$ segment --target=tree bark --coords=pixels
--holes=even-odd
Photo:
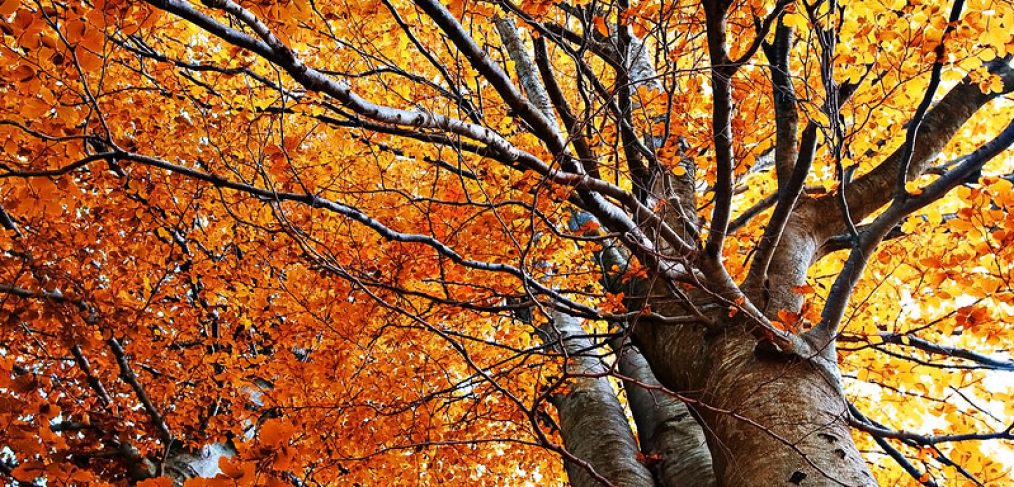
[[[541,112],[543,116],[555,126],[558,125],[550,98],[542,82],[539,77],[537,68],[523,45],[517,26],[510,17],[498,17],[494,17],[494,22],[503,44],[515,66],[515,71],[529,101]]]
[[[663,391],[651,388],[655,386],[661,387],[643,356],[637,349],[626,346],[619,346],[618,369],[623,376],[634,380],[624,382],[628,403],[637,428],[641,449],[660,487],[714,487],[716,482],[711,455],[702,429],[686,404]]]
[[[819,359],[766,352],[736,307],[700,292],[693,304],[710,307],[716,325],[637,326],[633,332],[640,353],[626,352],[619,357],[621,371],[643,384],[659,383],[689,399],[686,405],[645,388],[627,388],[645,453],[663,452],[658,474],[678,485],[692,485],[690,477],[723,487],[797,485],[872,486],[875,482],[850,437],[848,411],[835,365],[814,361],[834,356],[833,340]],[[498,23],[525,90],[524,95],[440,1],[416,0],[421,11],[431,18],[475,69],[546,146],[563,172],[552,170],[558,181],[571,179],[579,201],[646,262],[660,284],[651,287],[652,295],[666,298],[650,304],[653,311],[669,318],[685,315],[674,274],[663,272],[666,258],[686,258],[677,264],[691,266],[702,250],[685,242],[697,239],[693,179],[661,182],[662,192],[682,212],[657,215],[637,201],[623,203],[633,216],[617,207],[627,194],[586,176],[567,151],[569,144],[556,122],[549,92],[542,86],[512,23]],[[624,411],[608,378],[602,355],[575,317],[558,312],[544,332],[568,357],[566,367],[574,377],[567,392],[556,398],[564,443],[571,456],[565,464],[573,486],[599,485],[603,479],[615,485],[652,486],[655,482],[649,469],[637,459],[639,450]],[[522,150],[480,123],[468,123],[443,115],[405,110],[374,104],[354,93],[350,85],[304,65],[295,52],[269,32],[259,32],[263,24],[235,3],[223,0],[204,3],[246,23],[257,36],[229,27],[186,2],[147,0],[155,7],[170,11],[223,40],[250,51],[275,64],[308,90],[324,93],[359,116],[394,127],[441,130],[485,145],[509,164],[526,157],[528,166],[550,176],[550,165]],[[969,79],[945,96],[923,121],[910,165],[897,152],[843,190],[852,216],[861,220],[889,202],[900,170],[910,179],[923,173],[933,156],[992,95],[983,95]],[[832,196],[783,205],[790,212],[775,248],[763,287],[771,296],[755,307],[770,311],[799,309],[803,298],[792,288],[802,283],[825,242],[845,228]],[[728,1],[704,2],[714,98],[713,137],[717,173],[711,226],[704,254],[719,267],[730,215],[734,177],[731,77],[740,61],[729,60],[725,29]],[[640,165],[641,155],[653,158],[634,130],[630,88],[654,78],[644,74],[654,72],[647,57],[632,55],[633,42],[625,28],[618,37],[623,57],[635,60],[616,75],[622,88],[620,129],[628,167],[639,192],[656,188]],[[459,263],[470,262],[433,237],[398,233],[353,208],[333,202],[334,212],[369,226],[390,241],[423,242]],[[226,188],[318,206],[327,201],[316,195],[276,192],[225,180],[196,170],[173,166],[176,172]],[[677,233],[667,244],[653,245],[636,224],[672,220]],[[200,457],[181,455],[166,469],[183,479],[197,474]],[[776,155],[781,183],[795,154],[793,142]],[[778,128],[780,140],[792,139],[797,121],[785,119]],[[1005,58],[1004,87],[1014,86],[1014,74]],[[143,400],[155,424],[164,423],[154,408]],[[700,420],[704,432],[697,429],[684,407]],[[0,209],[0,225],[15,227]],[[134,378],[121,355],[124,378]],[[705,436],[711,455],[703,450],[701,435]],[[172,438],[162,424],[165,443]],[[683,274],[698,276],[685,267]],[[613,195],[605,199],[603,188]]]
[[[606,376],[607,369],[601,358],[601,352],[590,339],[581,337],[586,334],[579,319],[560,313],[554,313],[553,321],[541,330],[550,342],[559,342],[558,349],[570,357],[567,364],[568,372],[598,376],[578,378],[569,383],[569,392],[554,399],[560,418],[561,433],[567,451],[588,464],[584,466],[571,462],[565,462],[571,484],[577,486],[597,486],[602,484],[589,470],[589,466],[596,473],[615,485],[654,486],[650,473],[638,460],[636,443],[624,410]],[[558,124],[549,95],[534,63],[525,50],[517,27],[510,17],[495,17],[494,22],[503,44],[515,66],[515,71],[528,99],[558,131]]]
[[[802,295],[793,291],[793,287],[804,284],[808,267],[827,251],[823,246],[831,238],[845,232],[846,226],[833,195],[802,200],[789,220],[770,264],[767,309],[774,311],[781,309],[798,311],[802,304]],[[927,114],[919,130],[907,176],[911,180],[924,173],[934,158],[966,122],[985,104],[999,95],[982,93],[977,83],[967,78],[946,94]],[[872,170],[846,186],[845,193],[849,211],[856,224],[890,202],[902,154],[900,147]],[[1009,66],[1009,57],[990,62],[991,70],[1003,80],[1005,93],[1014,89],[1014,70]]]
[[[868,486],[876,485],[851,438],[847,421],[846,402],[836,380],[808,361],[757,353],[757,339],[741,327],[733,325],[723,331],[707,332],[700,329],[667,327],[640,327],[636,338],[663,385],[696,400],[691,406],[701,419],[713,459],[718,484],[724,487],[796,485],[819,486],[829,485]]]
[[[212,478],[221,472],[219,465],[220,459],[232,457],[237,452],[229,444],[215,443],[203,447],[196,451],[192,451],[188,449],[182,449],[175,451],[166,459],[164,469],[166,474],[173,482],[173,486],[182,486],[188,480],[196,478]]]
[[[568,355],[567,372],[581,376],[567,383],[569,390],[554,401],[559,412],[561,432],[566,450],[594,468],[595,472],[616,486],[654,486],[653,478],[647,467],[638,461],[638,448],[623,408],[606,376],[608,370],[601,358],[601,350],[589,339],[583,336],[587,334],[579,320],[561,313],[554,313],[554,322],[543,330],[558,337],[563,349]],[[572,462],[565,462],[570,482],[575,487],[598,487],[602,485],[585,467]]]

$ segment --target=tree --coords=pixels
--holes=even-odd
[[[1014,418],[1011,373],[1014,239],[1011,145],[1014,140],[1014,7],[1006,0],[863,0],[546,1],[291,1],[179,0],[5,1],[0,54],[0,226],[0,471],[11,485],[304,485],[413,483],[733,486],[1002,485],[1011,473]]]

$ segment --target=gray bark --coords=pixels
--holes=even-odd
[[[720,486],[785,485],[836,485],[863,486],[876,484],[850,437],[847,408],[833,365],[817,369],[810,360],[758,353],[757,340],[732,320],[718,331],[670,327],[640,327],[635,338],[663,384],[675,390],[694,391],[692,396],[701,402],[693,405],[703,421]],[[769,270],[769,310],[784,309],[798,310],[803,298],[791,288],[804,282],[808,268],[821,255],[823,243],[846,228],[832,197],[803,201],[794,211],[782,235]],[[922,173],[936,155],[964,123],[992,97],[982,94],[974,84],[966,81],[952,90],[929,112],[920,132],[908,175],[910,179]],[[846,191],[851,212],[859,220],[889,202],[898,169],[899,152],[888,157],[880,166],[849,185]],[[680,312],[672,307],[666,315]],[[1012,77],[1007,67],[1004,78]]]
[[[648,459],[648,463],[659,485],[665,487],[712,487],[716,485],[711,455],[703,431],[686,404],[669,394],[654,387],[661,387],[643,356],[634,348],[619,346],[618,368],[621,374],[635,381],[624,381],[629,406],[637,428],[641,449]]]
[[[626,345],[614,347],[619,351],[618,366],[621,375],[635,380],[625,382],[629,406],[637,427],[641,449],[648,457],[657,481],[661,486],[715,486],[716,482],[711,456],[701,426],[686,405],[679,399],[651,387],[660,385],[647,361],[638,349]],[[682,165],[687,172],[678,178],[665,167],[653,167],[651,198],[667,201],[660,211],[660,218],[671,226],[685,241],[693,241],[698,224],[694,183],[695,173],[692,160],[680,157],[678,161],[670,161],[674,165]],[[644,42],[628,32],[627,54],[624,59],[628,78],[632,88],[631,104],[636,116],[642,104],[636,90],[642,86],[660,92],[663,88]],[[660,148],[666,141],[649,136],[644,137],[645,145],[653,150]],[[660,241],[660,251],[671,255],[674,250]]]
[[[691,487],[705,487],[717,485],[711,456],[700,425],[687,405],[670,393],[660,390],[661,386],[641,352],[629,342],[614,339],[611,344],[617,355],[617,368],[622,376],[629,379],[624,382],[629,408],[637,428],[639,443],[658,485],[666,487],[684,486]],[[615,247],[609,245],[599,254],[607,288],[612,292],[619,292],[618,276],[610,276],[607,270],[615,266],[622,269],[627,263],[627,257]]]
[[[823,246],[829,239],[846,231],[846,224],[837,206],[835,199],[832,195],[820,198],[803,200],[788,221],[769,268],[769,310],[786,309],[796,311],[802,304],[802,296],[791,289],[804,283],[809,266],[823,255]],[[913,179],[923,174],[932,164],[935,157],[967,121],[984,105],[999,95],[982,93],[977,84],[967,78],[947,93],[927,114],[915,142],[913,157],[908,169],[908,179]],[[850,213],[856,224],[891,201],[902,154],[900,147],[873,169],[846,186],[845,195]],[[991,65],[993,71],[1001,75],[1007,91],[1014,89],[1014,71],[1006,60],[998,60]]]
[[[237,452],[231,446],[221,443],[216,443],[202,447],[198,451],[180,450],[172,453],[166,461],[164,467],[166,475],[173,480],[173,486],[182,486],[187,480],[197,478],[212,478],[222,472],[219,466],[220,459],[232,457]]]
[[[569,390],[554,401],[559,412],[561,432],[567,451],[592,466],[598,474],[616,486],[653,486],[654,482],[648,469],[638,461],[638,448],[621,404],[606,376],[608,370],[601,357],[603,351],[589,339],[582,336],[587,334],[578,319],[554,312],[553,322],[542,330],[560,341],[562,351],[568,355],[567,373],[594,376],[576,378],[568,383]],[[571,484],[577,487],[596,487],[602,484],[585,468],[572,462],[565,463]]]
[[[597,377],[580,377],[568,384],[569,391],[553,400],[559,414],[561,433],[567,451],[588,465],[565,462],[571,484],[579,487],[602,485],[589,469],[614,485],[637,486],[652,486],[653,482],[650,473],[637,459],[637,446],[623,407],[619,403],[606,375],[607,369],[601,358],[601,348],[595,348],[591,340],[580,337],[586,333],[579,320],[561,313],[555,313],[552,322],[540,329],[549,342],[559,342],[558,350],[570,357],[567,363],[568,372],[580,375],[589,374]],[[511,18],[495,17],[494,22],[503,44],[515,66],[516,73],[528,99],[554,127],[558,126],[551,101],[535,66],[524,47],[517,27]]]
[[[657,391],[650,391],[637,384],[626,383],[631,412],[638,428],[642,453],[661,456],[653,469],[661,486],[714,486],[714,477],[703,433],[685,405],[676,399]],[[561,418],[561,427],[567,449],[596,469],[611,470],[606,465],[611,462],[629,463],[630,458],[636,458],[636,446],[632,456],[626,438],[630,431],[624,411],[617,401],[608,380],[604,378],[579,379],[570,394],[556,402]],[[515,65],[516,73],[529,101],[538,108],[548,120],[556,121],[551,101],[535,66],[525,49],[518,30],[512,19],[498,16],[494,22],[504,46]],[[636,349],[626,348],[619,358],[620,373],[646,385],[658,385],[645,360]],[[643,44],[638,41],[630,45],[632,77],[635,83],[660,88]],[[606,437],[615,438],[614,458],[584,456],[585,435],[592,431],[605,433]],[[585,333],[579,322],[570,317],[556,315],[556,330],[565,336]],[[608,371],[600,359],[579,356],[577,366],[580,371],[589,366],[589,374],[604,374]],[[604,272],[612,268],[613,263],[622,267],[626,260],[615,247],[610,247],[602,254]],[[569,464],[568,471],[574,486],[587,481],[597,484],[582,467]],[[567,346],[579,353],[591,347],[591,340],[584,339],[568,342]],[[643,472],[628,466],[630,473],[621,475],[625,482],[639,477]],[[610,449],[598,444],[590,449],[604,453]],[[587,415],[587,411],[595,411],[596,415]]]
[[[704,287],[718,289],[712,295],[702,292],[693,296],[694,304],[710,310],[709,325],[637,326],[632,335],[642,355],[620,356],[620,368],[649,384],[650,370],[665,388],[680,392],[704,428],[717,484],[726,487],[765,485],[827,485],[872,486],[875,482],[850,437],[846,404],[834,365],[817,367],[811,357],[777,353],[759,346],[767,343],[751,331],[764,318],[755,310],[799,309],[802,299],[792,288],[804,282],[808,268],[819,256],[826,241],[846,228],[832,197],[802,201],[786,222],[768,268],[770,297],[766,303],[744,302],[740,315],[725,317],[729,299],[742,298],[720,262],[731,209],[733,165],[731,77],[739,62],[731,63],[726,47],[725,14],[730,5],[727,1],[704,1],[714,94],[713,134],[718,172],[711,229],[704,255],[686,241],[695,236],[689,229],[667,238],[672,246],[654,244],[635,223],[666,223],[658,228],[680,231],[679,216],[661,215],[628,200],[626,192],[587,177],[566,153],[568,144],[556,122],[549,102],[513,26],[501,22],[507,48],[518,67],[525,97],[442,4],[434,0],[417,0],[416,5],[442,29],[481,76],[485,78],[561,163],[552,180],[573,185],[582,208],[595,214],[653,272],[651,310],[667,317],[685,316],[675,280],[684,277],[668,270],[666,259],[684,253],[687,265],[706,267]],[[565,447],[578,460],[566,464],[573,485],[598,485],[600,478],[616,485],[654,485],[651,473],[637,459],[638,445],[606,375],[609,371],[578,319],[558,313],[544,332],[567,356],[567,371],[577,375],[557,402]],[[529,168],[551,176],[548,165],[487,128],[442,115],[407,111],[375,104],[359,96],[345,83],[307,66],[251,13],[229,0],[204,1],[208,8],[220,9],[245,24],[256,36],[234,29],[178,0],[148,0],[152,5],[175,13],[216,36],[268,59],[309,90],[324,93],[359,115],[384,124],[453,133],[488,146],[492,156],[510,162],[523,161]],[[980,93],[975,83],[964,82],[945,96],[923,121],[910,164],[897,152],[845,189],[846,204],[858,221],[890,202],[898,175],[906,166],[909,179],[919,175],[962,125],[993,96]],[[117,151],[116,156],[171,170],[229,189],[326,208],[364,224],[388,240],[425,243],[438,252],[466,260],[434,238],[398,233],[355,209],[316,196],[269,191],[158,160]],[[670,425],[680,414],[677,403],[670,404],[644,390],[630,392],[645,450],[659,449],[671,433],[685,449],[683,459],[693,457],[701,472],[709,462],[692,446],[701,444],[694,429]],[[629,127],[621,127],[631,173],[640,141]],[[685,198],[676,198],[676,206],[687,206],[683,223],[694,213],[692,183]],[[1014,73],[1005,59],[993,67],[1003,72],[1005,86],[1014,86]],[[642,80],[645,64],[633,64],[625,75],[632,85]],[[181,456],[178,471],[188,476],[197,460]],[[662,184],[663,192],[683,196],[678,184]],[[498,271],[506,266],[469,262],[474,268]],[[628,58],[634,42],[621,36],[621,50]],[[538,290],[560,302],[566,299],[544,287]],[[622,115],[630,117],[630,99],[623,103]],[[642,184],[639,192],[655,188],[655,184]],[[833,341],[825,353],[834,358]],[[526,282],[536,288],[539,283],[525,276]],[[670,467],[689,466],[681,460]]]
[[[527,98],[542,114],[546,119],[557,125],[556,118],[550,98],[543,84],[539,78],[538,71],[530,56],[525,48],[516,25],[511,17],[495,17],[494,23],[504,45],[515,66],[515,70]]]
[[[718,485],[729,487],[768,485],[798,485],[817,486],[830,485],[871,486],[876,484],[850,437],[845,399],[835,380],[806,360],[786,360],[783,356],[769,357],[757,352],[757,340],[742,327],[730,326],[726,331],[708,333],[700,329],[668,327],[640,328],[636,338],[661,383],[698,401],[691,405],[701,418],[713,459]]]

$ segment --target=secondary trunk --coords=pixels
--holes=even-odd
[[[644,357],[636,348],[616,346],[619,351],[618,368],[623,376],[633,380],[624,383],[629,407],[637,428],[641,449],[660,487],[712,487],[716,485],[711,456],[703,431],[686,404],[671,395],[652,387],[660,386]]]
[[[632,431],[613,388],[606,377],[607,369],[600,356],[601,351],[588,339],[579,319],[560,313],[554,313],[554,323],[543,330],[549,337],[560,340],[562,350],[569,355],[567,366],[569,372],[582,376],[568,383],[569,391],[553,400],[559,412],[561,432],[567,451],[588,465],[584,466],[569,461],[565,463],[571,485],[578,487],[589,487],[603,485],[589,470],[590,466],[597,475],[615,485],[637,487],[654,485],[651,473],[638,459],[638,450]]]

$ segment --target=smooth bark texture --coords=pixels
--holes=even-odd
[[[558,338],[562,344],[562,351],[568,355],[567,372],[580,376],[568,383],[569,390],[554,401],[559,412],[561,432],[567,451],[592,466],[597,474],[617,486],[653,486],[652,475],[638,459],[638,448],[624,412],[606,375],[608,371],[601,357],[601,348],[585,337],[586,333],[578,319],[556,312],[554,320],[544,332]],[[566,466],[571,484],[580,487],[601,485],[585,467],[567,461]]]
[[[395,154],[382,171],[342,174],[368,186],[281,184],[295,166],[251,176],[230,161],[204,161],[207,157],[121,143],[143,131],[120,136],[81,134],[89,150],[61,169],[26,168],[3,176],[56,179],[95,163],[130,165],[135,178],[174,177],[172,202],[208,189],[242,197],[229,212],[178,223],[170,243],[186,248],[180,229],[217,226],[226,216],[241,221],[248,204],[280,220],[256,223],[255,234],[292,236],[308,271],[343,280],[349,305],[362,293],[436,339],[418,353],[457,351],[439,362],[461,361],[468,380],[440,391],[491,390],[534,425],[524,445],[561,454],[571,485],[647,487],[872,486],[876,483],[850,434],[854,422],[836,364],[838,325],[869,257],[901,220],[953,188],[1014,142],[1014,124],[917,195],[906,192],[905,183],[921,175],[971,117],[992,99],[970,75],[929,109],[944,62],[945,44],[938,45],[932,85],[910,128],[911,140],[852,182],[842,167],[841,88],[834,83],[835,22],[822,32],[820,89],[792,69],[805,26],[797,37],[780,21],[767,53],[773,101],[773,161],[778,189],[764,234],[735,235],[734,200],[744,177],[765,177],[751,150],[768,142],[743,137],[744,73],[789,1],[779,1],[765,17],[754,11],[754,41],[741,46],[742,17],[730,0],[708,0],[694,5],[700,44],[687,43],[711,64],[684,68],[664,26],[637,38],[631,2],[567,7],[560,25],[549,25],[507,1],[491,22],[439,0],[415,0],[412,16],[397,13],[413,6],[384,2],[396,23],[437,72],[403,74],[395,63],[385,69],[433,89],[417,90],[459,104],[446,111],[430,98],[386,97],[325,62],[261,10],[228,0],[146,0],[216,45],[212,51],[235,48],[244,62],[264,62],[278,72],[278,81],[250,78],[280,93],[281,104],[256,115],[280,116],[279,131],[299,115],[349,133],[348,128],[388,137],[374,146]],[[219,473],[218,460],[238,453],[229,444],[213,443],[192,451],[189,430],[167,399],[149,393],[135,341],[103,332],[121,388],[102,381],[80,345],[71,346],[72,360],[103,407],[122,402],[125,390],[166,456],[155,462],[124,442],[120,455],[131,462],[132,480],[165,473],[175,485]],[[772,321],[781,310],[800,311],[805,297],[798,291],[816,261],[831,250],[852,247],[852,254],[824,302],[824,335],[785,331]],[[547,393],[525,401],[498,383],[503,350],[563,363],[558,394],[549,400],[557,409],[560,438],[545,433]],[[520,308],[528,310],[546,347],[502,343],[486,329],[477,337],[438,321],[465,309],[497,325]],[[711,103],[699,124],[710,129],[675,140],[673,102],[645,103],[642,93],[678,98],[676,75],[707,78],[690,86]],[[368,273],[342,261],[344,248],[330,256],[308,222],[316,222],[337,241],[346,227],[355,244],[378,243]],[[457,187],[434,175],[428,195],[415,190],[423,171],[394,175],[417,151],[422,144],[423,161],[437,161],[454,151],[458,164],[442,162],[441,170],[469,177]],[[805,195],[825,129],[841,190],[818,198]],[[252,355],[267,360],[293,348],[273,343],[299,320],[280,315],[261,318],[255,326],[269,344],[251,343]],[[85,315],[98,307],[55,291],[35,291],[0,283],[0,294],[74,306]],[[906,346],[1005,369],[1011,364],[896,335]],[[397,253],[436,264],[386,275],[377,265]],[[114,294],[105,275],[92,286],[108,293],[107,309],[138,300],[127,288]],[[304,144],[321,150],[320,161],[358,162],[361,153],[334,155],[307,130]],[[1010,56],[988,64],[1007,92],[1014,91]],[[221,70],[212,64],[169,63],[154,51],[136,56],[190,72]],[[40,231],[0,207],[0,226],[17,234]],[[240,245],[224,241],[243,232],[222,227],[206,232],[242,260]],[[823,98],[827,122],[811,119],[800,132],[800,115]],[[270,275],[282,287],[305,277],[289,271],[291,260]],[[590,336],[584,320],[596,320],[619,332],[606,337]],[[537,253],[501,253],[500,247],[526,239]],[[313,97],[316,112],[298,113],[285,102]],[[197,301],[199,275],[190,290],[162,298]],[[49,146],[63,139],[17,125]],[[106,187],[89,185],[76,192],[98,199]],[[193,332],[198,340],[222,341],[217,332]],[[461,445],[504,440],[462,436]],[[218,291],[224,303],[240,291],[224,286]],[[419,312],[423,304],[446,307],[447,313]],[[755,254],[727,268],[722,258]],[[101,103],[89,99],[85,105],[101,119]],[[264,313],[282,297],[264,294]],[[847,247],[828,245],[848,230]],[[627,403],[618,398],[617,374],[623,382]],[[426,205],[425,216],[399,209]],[[226,103],[212,118],[236,113]],[[541,35],[529,40],[519,22]],[[96,274],[111,270],[111,263],[95,264]],[[144,289],[149,306],[159,290]],[[167,273],[166,285],[187,280]],[[30,251],[16,257],[36,266]],[[38,202],[52,196],[33,187]],[[355,134],[356,143],[369,144],[370,136]],[[189,263],[166,265],[190,273]],[[831,1],[828,16],[842,15]],[[749,263],[748,276],[732,278]],[[404,328],[385,319],[382,328]],[[48,147],[33,158],[52,157]],[[159,238],[170,227],[149,231]]]
[[[554,323],[543,328],[544,335],[552,341],[559,340],[561,344],[560,350],[572,358],[571,365],[576,369],[571,372],[600,376],[582,378],[573,383],[569,392],[554,400],[560,415],[561,432],[568,452],[585,461],[587,465],[566,464],[572,485],[599,485],[600,481],[592,476],[589,468],[606,479],[619,485],[652,485],[650,477],[647,484],[641,484],[646,471],[637,462],[631,463],[631,452],[637,460],[637,451],[624,409],[618,402],[606,374],[607,370],[591,340],[580,336],[586,333],[579,320],[558,312]],[[538,107],[548,121],[557,124],[550,97],[535,64],[524,49],[519,30],[510,18],[496,18],[495,22],[498,32],[509,55],[515,64],[516,73],[530,103]],[[591,434],[600,432],[612,441],[599,445]],[[591,214],[583,213],[573,218],[584,222],[592,220]],[[552,74],[544,69],[542,74],[549,79]],[[648,418],[648,425],[655,426],[653,418]],[[610,254],[620,258],[614,249]]]
[[[703,487],[715,485],[710,453],[699,425],[682,402],[661,391],[647,389],[660,386],[638,350],[617,344],[618,356],[617,367],[622,375],[635,380],[624,382],[631,414],[637,426],[641,452],[660,486],[674,486]],[[603,455],[593,457],[580,454],[588,425],[580,411],[597,411],[596,420],[606,425],[610,435],[625,437],[628,431],[623,425],[627,420],[622,407],[616,402],[607,378],[582,378],[578,387],[586,391],[578,395],[570,394],[556,401],[561,415],[561,428],[569,451],[589,463],[589,467],[606,472],[611,471],[610,463],[628,463],[629,448],[625,440],[616,442],[617,448],[601,447]],[[556,122],[550,93],[558,89],[547,64],[542,65],[540,81],[536,65],[525,51],[519,30],[510,18],[496,18],[495,23],[508,54],[514,62],[517,76],[530,102],[541,110],[548,120]],[[633,86],[649,85],[660,89],[643,43],[629,35],[624,37],[630,60],[627,64]],[[615,247],[609,247],[600,254],[602,272],[607,276],[613,266],[624,267],[629,263]],[[558,314],[557,329],[548,328],[544,331],[551,336],[558,331],[564,335],[584,333],[580,321]],[[556,106],[571,133],[575,132],[570,111],[560,95]],[[574,484],[587,481],[587,469],[571,464],[568,470]],[[568,344],[577,354],[586,353],[592,341],[572,339]],[[575,214],[572,230],[593,219],[588,213]],[[592,368],[588,374],[602,374],[606,372],[605,364],[585,363]],[[635,99],[625,96],[626,106],[641,106]],[[575,147],[580,155],[589,149],[577,142]],[[671,178],[663,176],[655,178],[662,184],[670,183]],[[668,187],[655,194],[667,195],[674,193]],[[613,292],[621,291],[608,283],[616,280],[605,279],[607,287],[614,287]],[[678,222],[682,215],[669,219]],[[685,208],[677,204],[674,209]],[[579,363],[588,359],[578,358]]]
[[[806,478],[802,485],[834,485],[867,486],[876,484],[851,439],[848,426],[845,400],[833,377],[827,377],[824,372],[806,361],[758,354],[755,339],[741,330],[731,329],[718,335],[709,335],[702,331],[688,330],[681,332],[668,328],[643,329],[636,338],[664,386],[680,391],[697,401],[691,405],[702,420],[714,461],[719,486],[791,485]]]
[[[656,387],[661,387],[644,358],[636,348],[619,348],[618,368],[622,376],[634,379],[624,382],[628,403],[637,427],[640,446],[660,487],[711,487],[717,485],[713,468],[711,455],[702,429],[686,404]]]
[[[195,478],[212,478],[221,472],[219,461],[224,458],[230,458],[236,454],[236,450],[227,444],[216,443],[202,447],[196,451],[181,450],[171,454],[164,464],[165,473],[172,479],[174,486],[183,486],[187,480]]]
[[[523,43],[517,27],[513,20],[508,17],[498,17],[494,21],[504,46],[515,65],[515,71],[530,103],[535,106],[550,123],[556,125],[556,120],[550,98],[543,84],[539,78],[538,71]]]

